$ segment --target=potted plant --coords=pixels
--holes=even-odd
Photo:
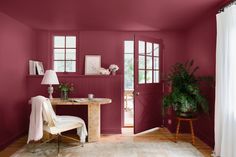
[[[74,90],[74,87],[72,83],[60,83],[58,89],[59,87],[59,89],[61,93],[61,99],[63,100],[67,100],[68,98],[68,94]]]
[[[180,63],[176,63],[176,64],[172,66],[170,74],[168,76],[168,80],[166,80],[170,83],[171,87],[171,92],[163,98],[163,104],[164,108],[167,108],[172,107],[174,111],[175,111],[177,116],[186,117],[194,117],[198,115],[198,113],[202,111],[206,113],[208,112],[208,103],[206,99],[201,94],[199,86],[199,82],[201,79],[196,77],[194,74],[199,68],[198,66],[194,67],[193,66],[194,63],[192,59],[192,61],[188,61],[184,64]]]

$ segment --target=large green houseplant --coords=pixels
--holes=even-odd
[[[206,99],[201,95],[199,87],[199,78],[198,78],[194,75],[195,73],[199,68],[198,66],[194,67],[193,64],[194,64],[193,59],[192,61],[188,61],[184,64],[180,63],[176,63],[176,64],[172,66],[170,74],[168,76],[168,82],[170,83],[171,87],[171,92],[163,98],[163,105],[165,109],[171,107],[172,107],[174,111],[175,111],[177,116],[188,117],[192,117],[197,116],[198,113],[202,111],[207,113],[208,111],[208,103]]]

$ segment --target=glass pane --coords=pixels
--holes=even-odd
[[[159,69],[159,57],[154,57],[154,69],[156,69],[154,70]]]
[[[147,55],[146,60],[146,69],[152,69],[152,57],[148,57]]]
[[[54,60],[64,60],[65,58],[65,50],[63,49],[54,49]]]
[[[139,67],[138,65],[139,69],[145,69],[145,56],[140,56],[139,54]]]
[[[66,72],[76,72],[76,62],[74,61],[66,61]]]
[[[134,42],[132,41],[125,41],[124,45],[125,43],[124,49],[125,53],[134,53]]]
[[[134,75],[133,71],[134,73],[133,58],[133,54],[125,54],[125,68],[124,66],[125,74],[125,89],[131,89],[135,88],[133,86],[133,81]]]
[[[147,70],[146,73],[146,83],[152,83],[152,70]]]
[[[145,70],[139,70],[139,84],[145,83]]]
[[[66,62],[62,61],[54,61],[54,70],[57,72],[64,72],[64,63]]]
[[[159,83],[159,71],[154,71],[154,83]]]
[[[76,36],[66,36],[66,48],[76,48]]]
[[[159,44],[154,44],[154,56],[159,56]]]
[[[66,49],[66,60],[76,60],[76,49]]]
[[[65,36],[54,36],[54,48],[64,48],[65,46]]]
[[[143,41],[139,41],[139,54],[145,54],[145,42]]]
[[[146,55],[152,56],[152,43],[148,42],[147,41],[146,48]]]

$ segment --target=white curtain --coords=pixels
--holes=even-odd
[[[217,35],[216,58],[216,87],[215,110],[215,156],[224,157],[236,157],[236,5],[234,5],[224,10],[224,12],[217,14]]]

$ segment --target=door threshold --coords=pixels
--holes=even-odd
[[[122,128],[134,128],[134,126],[132,125],[127,125]]]
[[[157,127],[147,130],[144,131],[136,134],[134,135],[139,135],[146,134],[152,132],[153,132],[160,129],[160,127]]]
[[[124,135],[133,136],[134,134],[134,128],[132,127],[123,127],[122,130],[122,135]]]

